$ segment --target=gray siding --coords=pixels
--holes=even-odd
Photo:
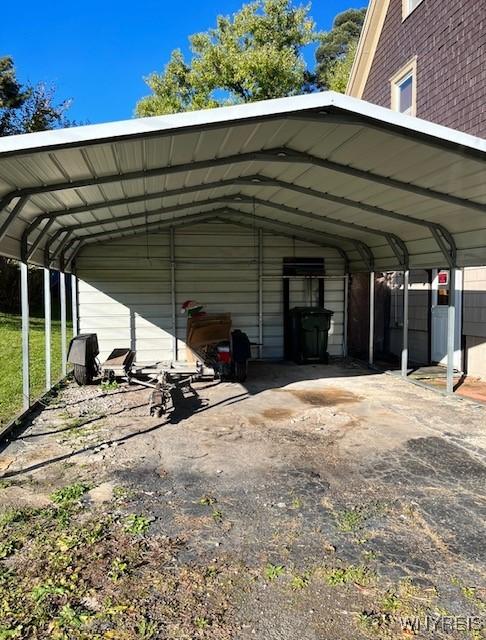
[[[486,378],[486,266],[477,268],[465,268],[464,274],[463,325],[463,332],[465,336],[466,360],[467,371],[469,375]]]
[[[464,308],[463,333],[466,335],[486,338],[486,267],[480,267],[476,268],[468,268],[464,269]]]
[[[409,302],[409,357],[411,361],[421,364],[426,364],[429,360],[429,332],[430,286],[427,272],[422,270],[411,270],[410,275]],[[391,306],[392,304],[391,314],[392,324],[390,328],[390,352],[398,356],[401,352],[402,346],[403,304],[403,275],[399,272],[395,272],[391,274],[390,283],[392,289]]]
[[[363,95],[363,99],[389,108],[391,101],[390,78],[414,57],[417,56],[417,116],[421,118],[481,137],[486,136],[486,120],[484,116],[484,107],[486,99],[486,67],[484,63],[486,52],[486,39],[484,35],[486,20],[486,3],[482,0],[424,0],[406,19],[402,21],[402,0],[391,0]]]

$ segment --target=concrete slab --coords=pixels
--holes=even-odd
[[[131,514],[140,514],[151,524],[146,539],[151,549],[161,548],[167,540],[178,541],[170,568],[176,577],[197,567],[205,576],[210,566],[223,566],[238,578],[225,582],[225,612],[207,609],[219,625],[200,637],[357,640],[371,636],[402,637],[400,615],[483,615],[486,502],[485,430],[486,408],[448,398],[387,375],[368,371],[352,363],[308,366],[253,364],[246,385],[203,383],[195,385],[196,396],[178,400],[174,410],[162,419],[148,417],[148,390],[124,386],[104,394],[98,387],[67,387],[2,453],[8,460],[1,482],[7,486],[31,486],[44,495],[71,483],[85,483],[100,500],[83,502],[84,518],[96,508],[97,519],[108,514],[114,523]],[[127,581],[147,582],[152,560],[141,564]],[[130,585],[138,607],[146,606],[148,598]],[[198,577],[187,589],[199,589]],[[101,580],[100,594],[108,589]]]

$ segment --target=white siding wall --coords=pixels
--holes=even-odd
[[[318,247],[280,236],[265,234],[264,238],[263,331],[263,358],[281,358],[283,354],[283,302],[282,298],[283,288],[281,276],[282,272],[282,262],[284,257],[325,257],[326,275],[331,277],[344,274],[341,261],[337,262],[333,251],[327,251]],[[335,279],[326,279],[324,283],[324,306],[334,312],[331,323],[328,352],[336,357],[343,354],[344,287],[343,278]],[[307,306],[311,302],[307,296],[306,286],[303,279],[291,281],[290,292],[290,307],[299,306]],[[314,304],[317,304],[317,297],[314,297]]]
[[[169,232],[150,234],[147,253],[147,237],[138,236],[87,246],[78,258],[80,332],[97,332],[103,359],[115,347],[130,347],[137,351],[137,362],[146,362],[172,359],[172,333],[169,250]],[[177,327],[179,360],[185,358],[184,345],[186,318],[178,312],[185,299],[196,299],[205,305],[208,313],[231,312],[234,327],[246,331],[252,341],[258,341],[258,231],[224,223],[215,222],[176,228],[175,235]],[[265,232],[263,236],[263,338],[263,358],[278,358],[283,356],[282,258],[287,257],[324,257],[328,276],[342,276],[342,262],[333,251]],[[343,278],[325,279],[325,307],[334,311],[329,342],[330,355],[342,355],[344,304]],[[303,282],[293,282],[290,305],[309,304]]]
[[[137,351],[137,358],[142,362],[171,357],[172,339],[170,332],[171,322],[170,270],[169,259],[169,234],[150,235],[148,256],[146,238],[140,236],[106,243],[87,246],[79,256],[77,267],[79,279],[79,314],[80,332],[97,332],[101,353],[101,358],[105,358],[114,347],[129,347]]]

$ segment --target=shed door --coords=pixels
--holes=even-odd
[[[432,291],[432,307],[431,314],[432,318],[431,335],[431,358],[433,362],[445,365],[447,364],[447,338],[448,316],[449,292],[449,272],[446,270],[438,270],[433,270]],[[461,309],[462,297],[462,272],[456,269],[455,321],[455,345],[454,366],[458,371],[462,371],[461,337],[462,329],[461,325],[462,313]]]

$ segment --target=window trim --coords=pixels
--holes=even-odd
[[[400,84],[409,76],[412,76],[413,80],[412,85],[412,104],[410,113],[405,115],[416,116],[417,79],[417,57],[415,57],[406,63],[398,72],[394,74],[390,80],[391,92],[391,109],[399,113],[399,93],[398,89]]]
[[[410,8],[410,0],[402,0],[402,22],[410,15],[421,5],[424,0],[419,0],[416,6],[411,9]]]
[[[419,0],[413,9],[410,9],[410,0],[402,0],[402,22],[408,18],[422,3],[425,0]]]

